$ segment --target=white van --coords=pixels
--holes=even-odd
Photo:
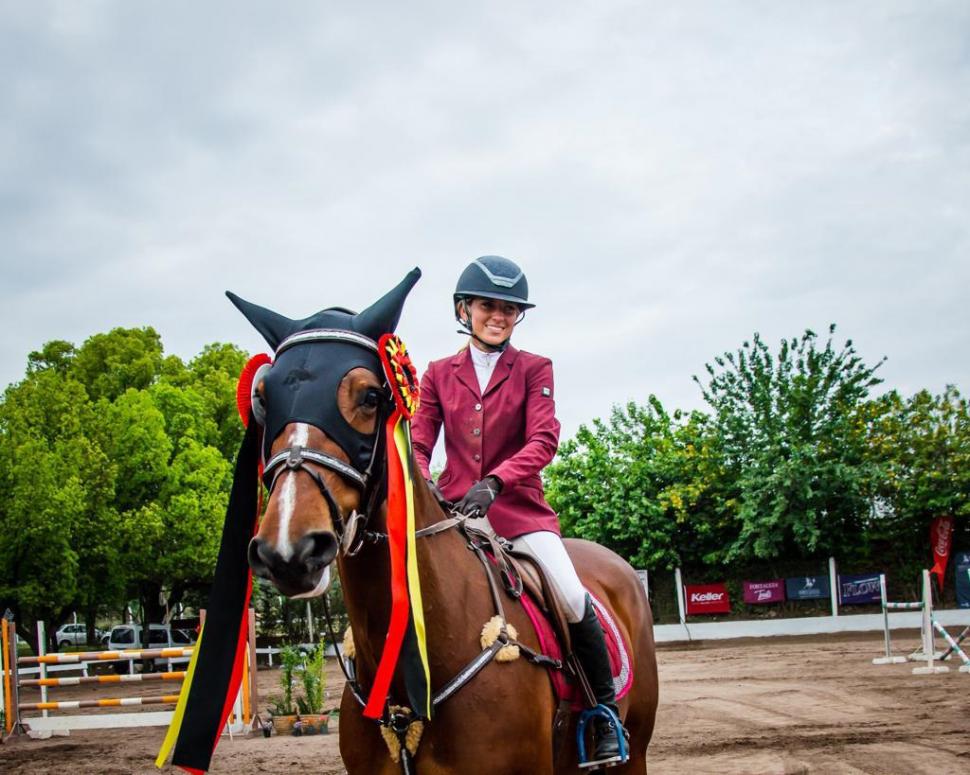
[[[107,650],[118,650],[176,648],[183,648],[191,646],[195,643],[195,634],[185,630],[174,629],[169,625],[149,624],[148,645],[144,646],[141,641],[142,627],[136,624],[117,625],[111,630],[107,645]],[[154,660],[155,669],[161,669],[171,664],[188,663],[189,657],[171,659],[159,658]],[[116,669],[120,672],[127,672],[131,661],[115,663]]]

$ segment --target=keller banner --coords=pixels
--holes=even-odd
[[[727,590],[725,583],[717,583],[715,584],[693,585],[684,585],[687,615],[729,613],[731,608]]]
[[[776,579],[768,581],[743,581],[743,587],[744,603],[749,604],[764,604],[785,602],[785,579]]]
[[[874,574],[850,575],[839,575],[839,602],[843,605],[877,603],[881,602],[880,580],[878,572]]]
[[[803,600],[828,599],[831,593],[829,579],[827,575],[790,578],[785,580],[786,594],[788,600]]]

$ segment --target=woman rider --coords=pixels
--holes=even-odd
[[[437,483],[446,499],[457,502],[457,510],[469,516],[485,516],[498,534],[525,545],[540,558],[565,599],[573,647],[598,701],[618,713],[611,670],[603,634],[589,597],[562,543],[557,516],[545,500],[540,471],[555,457],[561,425],[555,417],[552,361],[515,348],[509,342],[514,329],[529,308],[527,279],[517,264],[500,256],[483,256],[473,261],[460,275],[453,298],[456,317],[471,343],[457,354],[431,363],[421,381],[421,403],[412,423],[413,447],[424,476],[430,480],[429,463],[442,423],[445,429],[446,465]],[[598,719],[595,751],[589,762],[605,763],[619,760],[617,732],[608,722]]]

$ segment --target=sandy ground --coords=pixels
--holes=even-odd
[[[660,649],[661,705],[648,759],[650,774],[712,773],[737,774],[864,773],[868,775],[970,773],[970,675],[957,672],[955,663],[948,674],[924,677],[911,675],[911,665],[874,666],[869,663],[882,647],[879,635],[857,637],[753,640]],[[164,730],[152,729],[73,732],[70,737],[38,741],[11,739],[0,748],[0,771],[7,773],[98,773],[104,775],[157,772],[152,763]],[[332,774],[342,772],[335,734],[325,736],[222,739],[210,772],[240,775],[284,772]],[[260,671],[262,697],[275,691],[276,671]],[[915,633],[899,638],[900,649],[916,645]],[[330,685],[335,693],[341,686],[334,667]],[[84,692],[63,690],[62,698],[80,697]]]

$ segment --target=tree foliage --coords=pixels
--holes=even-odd
[[[723,459],[707,417],[699,413],[671,416],[653,395],[644,407],[631,403],[623,408],[614,408],[608,423],[596,419],[591,426],[582,426],[575,437],[561,445],[558,460],[546,470],[547,492],[551,505],[558,511],[565,532],[610,546],[639,567],[670,568],[685,561],[717,557],[734,495],[723,488]]]
[[[119,608],[134,595],[153,621],[162,615],[159,593],[165,591],[171,604],[189,587],[205,584],[212,575],[231,477],[231,461],[242,434],[234,406],[235,381],[247,356],[233,345],[211,344],[187,365],[175,356],[164,356],[159,335],[151,328],[118,329],[91,337],[79,347],[58,339],[29,354],[25,378],[5,391],[0,407],[0,483],[6,496],[0,503],[0,528],[7,538],[0,544],[0,606],[13,610],[24,637],[33,637],[33,622],[44,618],[51,632],[73,610],[83,613],[92,629],[96,615],[108,608]]]
[[[757,334],[736,352],[727,352],[706,366],[710,381],[705,385],[697,380],[711,409],[728,466],[738,485],[737,533],[727,553],[728,559],[767,559],[780,556],[810,556],[820,553],[841,553],[853,549],[870,513],[873,471],[866,463],[866,432],[859,413],[873,387],[882,381],[875,376],[882,361],[871,367],[864,363],[849,339],[840,349],[833,344],[834,324],[823,347],[814,331],[806,331],[800,338],[782,341],[776,356]]]
[[[547,492],[566,532],[606,544],[640,567],[657,569],[680,565],[715,568],[834,555],[847,559],[890,555],[899,563],[926,564],[928,523],[940,513],[958,516],[958,536],[970,537],[970,419],[966,400],[952,387],[937,397],[924,390],[906,400],[893,391],[873,399],[881,362],[867,366],[850,341],[836,347],[832,325],[825,341],[809,330],[800,337],[782,341],[775,352],[757,334],[736,351],[723,353],[707,365],[707,381],[696,379],[711,412],[669,413],[653,395],[643,404],[614,408],[609,420],[594,420],[561,446],[557,461],[546,470]]]

